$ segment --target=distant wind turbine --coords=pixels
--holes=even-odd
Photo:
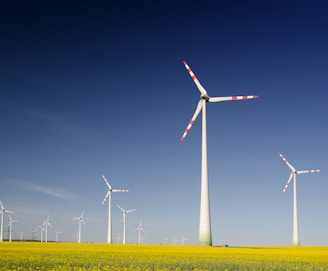
[[[24,232],[19,232],[20,236],[20,240],[23,241],[23,238]]]
[[[1,211],[0,209],[1,215],[1,227],[0,238],[0,242],[3,242],[3,227],[4,217],[4,213],[15,213],[11,211],[5,209],[1,201],[0,200],[0,205]]]
[[[31,240],[36,240],[37,228],[33,230],[31,230]]]
[[[48,240],[48,226],[51,227],[52,227],[52,226],[49,221],[49,217],[50,219],[49,214],[46,220],[45,219],[42,225],[45,231],[45,242],[49,241]]]
[[[124,190],[112,189],[112,188],[105,176],[103,174],[103,179],[108,188],[107,194],[103,200],[102,204],[104,204],[108,198],[108,230],[107,239],[107,243],[111,244],[112,242],[112,230],[111,213],[111,193],[114,192],[129,192],[129,190]]]
[[[79,222],[78,232],[77,241],[79,243],[81,243],[81,224],[82,222],[85,226],[85,223],[83,219],[84,211],[83,211],[80,217],[73,218],[73,220],[78,220]]]
[[[258,98],[258,96],[239,96],[217,97],[210,97],[204,87],[200,83],[186,62],[184,62],[185,67],[199,90],[201,95],[196,110],[183,135],[180,141],[183,141],[194,123],[201,110],[202,110],[202,162],[201,185],[201,195],[200,212],[199,235],[199,245],[211,246],[212,244],[211,224],[210,217],[209,188],[208,185],[208,173],[207,150],[207,138],[206,115],[206,106],[207,102],[211,102],[234,101],[238,100]]]
[[[181,241],[182,245],[185,245],[185,241],[188,240],[187,238],[182,235],[181,237]]]
[[[121,208],[122,213],[123,211],[123,216],[122,220],[123,224],[123,244],[127,243],[126,242],[126,237],[125,239],[126,235],[126,214],[137,210],[135,209],[127,210],[127,211],[120,206],[118,204],[117,206],[120,210]]]
[[[58,241],[58,235],[62,232],[55,230],[56,238],[57,239],[55,239],[57,243]]]
[[[141,244],[142,239],[141,232],[144,233],[144,231],[141,224],[142,224],[141,220],[137,228],[136,229],[138,232],[138,244]]]
[[[41,226],[37,226],[37,228],[40,228],[40,242],[43,242],[43,235],[44,229],[44,225],[43,222]]]
[[[294,168],[280,152],[279,155],[289,168],[290,168],[291,172],[290,176],[286,184],[283,189],[284,193],[287,189],[293,177],[293,186],[294,184],[293,195],[294,199],[293,204],[293,244],[294,246],[298,246],[300,245],[298,229],[298,221],[297,202],[296,182],[296,174],[313,173],[320,172],[320,170],[305,170],[299,171]]]
[[[9,229],[9,242],[13,241],[12,240],[12,229],[13,223],[18,222],[20,221],[16,220],[14,220],[9,214],[9,218],[10,220],[8,225]]]

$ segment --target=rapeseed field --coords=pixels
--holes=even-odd
[[[248,271],[269,270],[292,271],[328,270],[328,247],[212,247],[190,246],[156,245],[123,245],[62,243],[12,242],[1,242],[0,247],[0,271],[7,270],[57,270],[61,271],[76,270],[82,271],[86,270],[143,271],[167,271],[171,270],[178,271],[184,270],[201,271],[220,270],[225,271],[236,270]]]

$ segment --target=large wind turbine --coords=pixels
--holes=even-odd
[[[108,228],[107,243],[112,243],[112,231],[111,214],[111,193],[114,192],[129,192],[129,190],[122,190],[112,189],[112,188],[105,176],[103,175],[102,177],[108,188],[107,194],[103,200],[102,204],[104,204],[108,198]]]
[[[1,215],[1,227],[0,238],[0,242],[4,241],[3,240],[3,227],[4,217],[4,213],[12,213],[14,212],[5,209],[1,201],[0,200],[0,205],[1,211],[0,209]]]
[[[83,219],[84,211],[83,211],[80,217],[73,218],[73,220],[77,220],[79,221],[78,234],[78,243],[81,243],[81,224],[82,222],[85,226],[85,223]]]
[[[126,237],[125,239],[126,233],[125,235],[126,229],[126,214],[137,210],[135,209],[127,210],[127,211],[120,206],[118,204],[117,206],[120,210],[121,208],[122,213],[123,211],[123,216],[122,220],[123,224],[123,244],[125,244],[125,243]]]
[[[14,220],[9,214],[9,218],[10,220],[8,225],[9,229],[9,242],[13,241],[12,240],[12,227],[13,223],[18,222],[19,222],[18,220]]]
[[[300,245],[298,229],[298,221],[297,202],[296,182],[296,174],[313,173],[320,172],[320,170],[305,170],[299,171],[294,168],[280,152],[279,155],[289,168],[290,168],[291,172],[290,176],[288,180],[283,189],[284,193],[287,189],[293,177],[293,186],[294,184],[293,195],[294,198],[293,203],[293,244],[294,246],[298,246]]]
[[[207,148],[207,138],[206,115],[206,106],[207,102],[212,102],[233,101],[238,100],[258,98],[258,96],[239,96],[217,97],[210,97],[204,88],[200,83],[190,68],[184,60],[185,69],[186,68],[201,94],[196,110],[183,135],[180,141],[183,141],[188,133],[200,112],[202,109],[202,153],[201,194],[200,213],[199,236],[199,245],[211,246],[212,244],[210,212],[209,198],[208,175]]]

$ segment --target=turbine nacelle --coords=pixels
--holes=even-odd
[[[206,102],[208,102],[210,98],[208,95],[209,94],[202,94],[201,93],[200,98],[206,100]]]

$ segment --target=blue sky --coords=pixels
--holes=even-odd
[[[320,173],[298,176],[298,198],[300,242],[304,245],[327,245],[327,162],[327,89],[328,55],[327,18],[328,4],[324,1],[228,1],[192,3],[183,1],[154,3],[145,1],[140,2],[72,1],[52,4],[34,1],[27,3],[1,3],[0,84],[0,121],[1,125],[0,156],[0,199],[6,208],[15,212],[14,238],[24,231],[24,239],[50,215],[50,223],[61,232],[59,240],[75,242],[78,223],[72,220],[84,210],[86,226],[82,229],[82,242],[107,242],[107,205],[101,205],[107,189],[101,177],[104,173],[114,189],[130,189],[130,193],[112,194],[113,241],[122,231],[122,214],[115,204],[137,211],[127,215],[127,243],[137,243],[137,227],[140,220],[145,231],[144,243],[162,243],[164,239],[187,237],[186,243],[198,244],[201,159],[201,117],[197,121],[183,143],[180,139],[197,105],[199,93],[182,63],[185,59],[210,96],[259,95],[260,99],[208,104],[207,109],[209,175],[213,245],[292,245],[292,185],[284,195],[282,191],[290,172],[277,153],[281,151],[296,169],[321,169]],[[55,240],[55,232],[50,228],[48,240]]]

